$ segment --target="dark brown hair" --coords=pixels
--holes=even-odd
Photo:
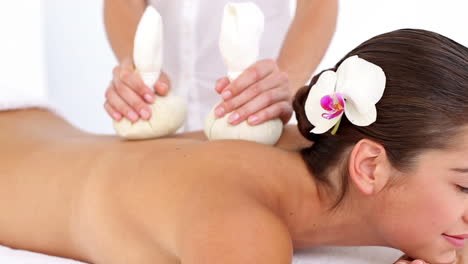
[[[381,67],[386,75],[386,86],[383,97],[377,104],[377,121],[366,127],[356,126],[349,122],[343,114],[337,134],[332,136],[329,132],[317,135],[309,132],[313,127],[305,116],[304,105],[310,89],[318,79],[321,73],[314,77],[309,85],[299,90],[295,97],[293,104],[301,134],[308,139],[316,143],[300,152],[309,169],[319,182],[331,184],[327,176],[331,168],[341,168],[343,172],[341,187],[335,207],[342,201],[346,193],[348,184],[347,165],[347,156],[344,152],[362,139],[366,138],[382,144],[392,165],[400,171],[409,170],[414,163],[415,157],[423,151],[430,149],[443,149],[450,146],[449,137],[454,136],[462,126],[468,124],[468,49],[448,38],[430,31],[410,29],[403,29],[376,36],[363,43],[346,55],[332,70],[336,70],[345,58],[356,55]]]

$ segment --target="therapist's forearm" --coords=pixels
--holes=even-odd
[[[284,41],[277,61],[280,69],[288,74],[292,88],[294,93],[305,84],[317,67],[324,55],[330,43],[336,27],[338,8],[338,4],[337,0],[297,0],[297,12]]]
[[[133,41],[137,26],[142,15],[147,5],[145,0],[104,0],[104,22],[107,35],[109,42],[118,61],[121,62],[124,58],[132,55],[133,47]]]

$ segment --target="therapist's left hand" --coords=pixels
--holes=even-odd
[[[231,82],[225,77],[217,81],[216,90],[222,97],[224,101],[215,108],[215,115],[219,118],[228,114],[228,122],[234,126],[245,120],[251,125],[257,125],[272,119],[279,118],[286,124],[292,116],[292,107],[291,105],[293,94],[287,73],[280,70],[275,60],[268,59],[257,62],[244,71],[238,78]]]

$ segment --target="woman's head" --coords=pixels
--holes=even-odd
[[[311,87],[317,82],[320,74],[314,77],[309,86],[303,88],[295,95],[294,106],[300,131],[307,138],[315,142],[311,147],[304,149],[301,153],[310,171],[321,183],[330,184],[329,174],[333,172],[342,172],[341,184],[337,191],[337,206],[345,196],[350,178],[350,158],[354,161],[363,144],[380,146],[383,151],[394,176],[391,181],[403,178],[405,188],[410,191],[423,181],[434,181],[438,175],[440,180],[431,189],[431,183],[424,186],[433,190],[434,200],[439,194],[443,196],[431,204],[442,206],[442,201],[458,203],[452,206],[459,211],[439,211],[439,213],[451,214],[453,228],[443,227],[440,219],[426,219],[436,225],[441,222],[440,232],[455,235],[461,232],[468,233],[468,224],[460,222],[463,212],[467,208],[468,195],[457,188],[456,183],[468,187],[468,173],[458,178],[451,178],[450,168],[468,168],[468,159],[463,163],[465,153],[468,158],[468,93],[468,49],[450,39],[429,31],[405,29],[391,32],[377,36],[361,44],[347,55],[332,70],[336,70],[345,59],[355,55],[382,68],[386,77],[386,84],[383,96],[377,104],[377,120],[369,126],[355,126],[343,116],[337,132],[334,136],[329,132],[317,135],[310,132],[313,127],[305,115],[304,106]],[[406,198],[400,204],[421,201],[399,193],[400,198]],[[429,250],[431,246],[419,244],[420,248]],[[422,212],[427,212],[427,209],[436,210],[428,205]],[[402,228],[401,221],[394,225]],[[414,252],[409,244],[406,249]],[[400,242],[388,242],[392,244],[401,244]],[[421,190],[421,198],[426,190]],[[447,243],[443,240],[436,243]],[[407,226],[415,226],[409,222]],[[409,211],[408,215],[414,214]]]

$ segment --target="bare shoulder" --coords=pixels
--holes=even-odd
[[[292,256],[292,243],[288,229],[282,218],[279,207],[276,203],[278,194],[276,184],[281,182],[277,174],[281,162],[288,162],[281,157],[286,152],[280,149],[245,141],[228,141],[209,142],[204,153],[197,155],[199,162],[210,159],[210,164],[199,169],[196,182],[191,176],[192,183],[183,202],[185,206],[179,212],[179,221],[176,226],[177,255],[181,257],[181,264],[221,263],[290,264]]]
[[[221,207],[207,207],[187,211],[178,231],[179,253],[182,264],[220,263],[271,264],[291,264],[293,249],[290,235],[286,226],[273,210],[258,203],[254,200],[238,197]]]

